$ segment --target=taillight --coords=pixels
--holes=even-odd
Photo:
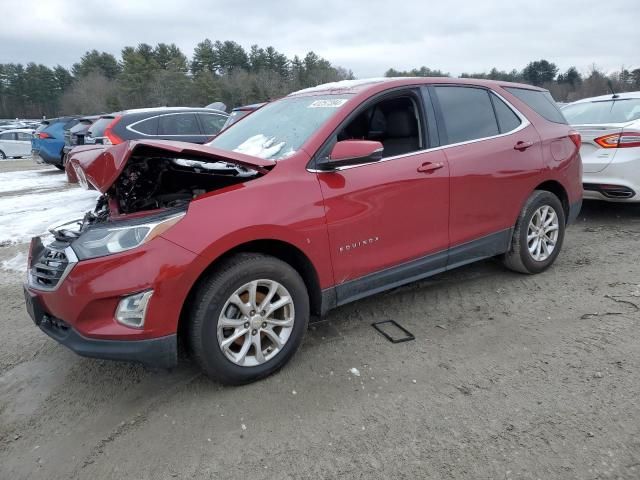
[[[580,149],[581,145],[581,134],[574,130],[571,130],[568,135],[572,142],[573,142],[577,149]]]
[[[117,135],[112,130],[117,123],[121,120],[122,116],[116,116],[109,124],[105,129],[104,134],[105,139],[104,143],[115,145],[122,143],[124,140]]]
[[[52,136],[45,132],[39,132],[37,135],[38,138],[43,139],[52,138]]]
[[[593,140],[601,147],[604,148],[621,148],[640,147],[640,132],[623,132],[599,137]]]

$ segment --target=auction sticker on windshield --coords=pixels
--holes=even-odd
[[[319,99],[321,100],[316,100],[311,103],[307,108],[336,108],[340,107],[346,103],[349,99]]]

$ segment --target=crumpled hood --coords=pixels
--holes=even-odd
[[[163,140],[132,140],[114,146],[100,145],[88,145],[74,148],[70,153],[69,162],[80,178],[82,176],[101,193],[105,193],[111,187],[123,170],[129,160],[137,149],[146,148],[158,150],[158,156],[162,155],[161,151],[171,152],[173,155],[182,154],[189,158],[204,162],[226,162],[249,168],[264,174],[277,163],[273,160],[263,159],[236,152],[228,151],[208,146],[182,142]],[[82,170],[82,175],[77,171]]]

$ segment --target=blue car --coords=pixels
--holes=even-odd
[[[45,163],[53,165],[62,170],[63,168],[63,148],[65,144],[65,129],[69,129],[78,123],[78,117],[66,116],[42,121],[34,133],[32,141],[32,158],[39,163]]]

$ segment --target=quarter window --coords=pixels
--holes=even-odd
[[[30,134],[23,132],[17,132],[17,139],[20,141],[30,141],[32,137]]]
[[[436,86],[434,88],[440,106],[448,144],[456,143],[499,135],[498,125],[491,102],[488,91],[480,88],[451,86]]]
[[[159,122],[159,135],[201,135],[200,129],[195,114],[174,114],[160,117]]]
[[[135,124],[129,128],[143,134],[148,135],[158,135],[158,117],[153,117],[148,119],[147,119]]]
[[[507,133],[517,128],[521,123],[520,118],[514,113],[512,109],[508,106],[495,94],[491,93],[491,97],[497,118],[499,127],[501,133]]]
[[[529,90],[529,89],[514,87],[505,87],[503,88],[529,106],[533,110],[544,118],[552,122],[557,123],[566,124],[567,122],[551,95],[548,91]]]

